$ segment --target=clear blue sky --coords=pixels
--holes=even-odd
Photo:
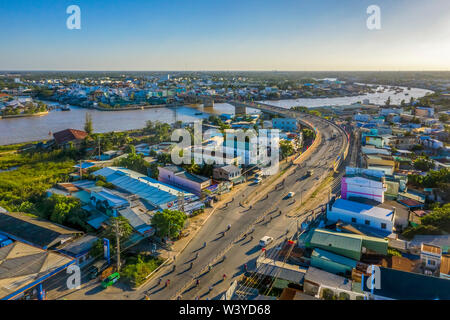
[[[450,1],[446,0],[265,0],[91,0],[0,0],[0,70],[450,70]],[[371,31],[366,28],[366,7],[375,3],[381,7],[381,30]],[[67,30],[66,25],[66,8],[73,3],[81,8],[81,30]]]

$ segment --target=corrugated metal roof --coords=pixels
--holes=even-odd
[[[129,202],[125,199],[113,193],[106,189],[102,188],[102,190],[96,192],[92,192],[92,193],[97,195],[100,199],[105,200],[107,201],[109,205],[113,208],[121,206],[129,205]]]
[[[361,236],[356,235],[333,232],[327,230],[321,229],[316,229],[311,239],[311,245],[320,245],[331,248],[341,248],[359,253],[361,252],[362,242]]]
[[[18,212],[14,213],[0,213],[0,231],[6,234],[9,238],[17,239],[34,244],[35,245],[44,248],[50,247],[65,239],[73,237],[78,234],[82,234],[83,232],[60,225],[57,224],[50,221],[31,216],[27,214]]]
[[[94,172],[94,175],[100,175],[105,177],[107,181],[111,183],[120,189],[124,190],[129,193],[137,195],[148,202],[157,206],[173,201],[177,200],[180,193],[184,194],[185,199],[198,198],[197,196],[184,190],[174,187],[128,169],[115,167],[107,167]]]
[[[0,249],[0,298],[10,298],[20,293],[26,286],[39,281],[44,277],[70,264],[74,263],[74,259],[67,256],[50,251],[43,250],[21,242],[17,241]]]
[[[332,253],[328,251],[316,248],[312,253],[312,257],[320,258],[321,259],[338,263],[347,266],[354,268],[356,267],[357,263],[357,261],[343,256]]]
[[[157,188],[148,183],[132,178],[128,176],[124,176],[117,179],[113,180],[113,184],[117,187],[125,190],[130,193],[135,194],[155,205],[160,205],[164,204],[168,202],[177,200],[177,196],[173,195],[166,191]]]
[[[340,276],[312,267],[309,267],[306,273],[305,277],[305,281],[311,282],[330,287],[333,287],[345,290],[352,291],[352,281]]]

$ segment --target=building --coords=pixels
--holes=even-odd
[[[272,121],[272,128],[277,129],[279,129],[285,131],[297,131],[299,128],[299,124],[297,119],[293,118],[273,118]]]
[[[213,178],[216,180],[223,180],[230,181],[236,184],[245,181],[245,180],[246,179],[241,176],[241,172],[242,170],[240,168],[233,165],[224,165],[226,166],[217,167],[213,169]]]
[[[441,259],[440,270],[440,277],[446,279],[450,280],[450,255],[442,255]]]
[[[163,167],[158,167],[159,173],[158,177],[158,181],[177,187],[187,190],[199,196],[201,195],[203,190],[211,185],[211,180],[208,178],[193,174],[190,173],[178,166],[170,165]]]
[[[430,107],[416,107],[415,110],[415,115],[419,117],[433,117],[434,115],[434,108]]]
[[[355,260],[359,261],[363,253],[369,255],[373,254],[382,255],[387,255],[388,241],[384,239],[354,234],[336,232],[324,229],[315,229],[312,234],[312,237],[306,241],[306,246],[312,248],[318,248]]]
[[[93,187],[90,193],[90,201],[93,206],[97,209],[103,209],[101,210],[108,214],[108,216],[117,216],[119,210],[129,207],[130,203],[125,194],[121,194],[115,191],[100,187],[101,188],[97,188]]]
[[[0,300],[31,299],[45,299],[45,292],[43,288],[43,282],[51,278],[76,262],[75,259],[52,250],[48,251],[19,241],[16,241],[0,249]]]
[[[367,287],[367,277],[362,277],[362,287],[364,292],[368,295],[370,299],[377,300],[450,300],[450,281],[437,277],[429,276],[416,273],[402,271],[383,267],[379,267],[380,271],[379,275],[380,286],[371,288]]]
[[[341,276],[321,270],[317,268],[313,267],[309,267],[306,273],[305,278],[303,284],[303,289],[305,293],[313,296],[319,298],[323,298],[323,293],[324,289],[328,289],[332,291],[334,295],[338,295],[341,293],[346,293],[351,300],[364,299],[364,295],[358,292],[353,292],[353,281]]]
[[[158,210],[169,209],[179,209],[183,204],[185,212],[189,213],[191,209],[194,210],[204,207],[203,203],[199,201],[199,197],[191,192],[160,182],[147,176],[128,169],[115,167],[105,167],[92,173],[94,176],[104,176],[107,182],[112,183],[115,187],[117,191],[124,192],[137,197],[142,201],[154,207]],[[188,205],[190,209],[187,211]],[[178,202],[183,201],[183,203]]]
[[[54,133],[53,134],[53,135],[55,142],[58,146],[64,146],[64,147],[69,145],[69,143],[72,143],[74,147],[79,147],[81,143],[88,135],[89,134],[84,131],[73,129],[67,129]]]
[[[307,269],[303,267],[296,265],[287,263],[282,261],[278,261],[270,258],[266,258],[264,255],[260,255],[257,259],[256,264],[258,274],[285,280],[289,282],[294,283],[298,285],[302,283]]]
[[[60,252],[71,257],[75,258],[76,264],[81,268],[85,266],[95,259],[88,254],[94,245],[99,239],[98,237],[91,235],[86,235],[79,238],[69,243],[65,244],[57,250]]]
[[[342,199],[349,200],[353,198],[364,198],[374,200],[380,203],[384,203],[384,194],[386,190],[384,173],[376,170],[364,169],[350,167],[346,167],[346,173],[341,180],[341,195]]]
[[[345,276],[351,275],[352,269],[356,268],[358,261],[344,257],[322,249],[317,248],[312,251],[311,257],[311,266],[335,274]]]
[[[391,153],[389,150],[382,148],[377,148],[373,146],[369,145],[370,146],[362,146],[361,148],[361,152],[364,154],[372,154],[387,155],[391,155]]]
[[[389,155],[369,154],[364,154],[362,158],[363,162],[363,166],[364,166],[368,169],[381,171],[385,173],[385,175],[393,175],[396,168],[396,164],[394,159],[393,157]]]
[[[364,145],[372,145],[379,148],[383,148],[384,146],[384,140],[381,136],[375,135],[365,135],[364,138],[363,143],[364,141]]]
[[[389,140],[389,144],[397,149],[406,150],[411,150],[413,146],[419,144],[419,139],[416,137],[418,136],[410,135],[409,136],[405,136],[395,137]]]
[[[70,241],[83,234],[83,232],[79,231],[63,226],[54,223],[43,219],[33,217],[24,213],[14,212],[16,213],[0,213],[0,232],[10,238],[31,245],[45,249],[56,247],[66,242]]]
[[[394,226],[394,220],[395,210],[391,210],[383,208],[343,199],[337,199],[327,212],[327,219],[332,222],[341,221],[352,224],[358,224],[366,227],[378,229],[378,230],[383,232],[392,233]]]
[[[357,113],[359,114],[355,114],[353,117],[354,120],[360,122],[368,122],[372,119],[371,115],[367,114],[363,114]]]
[[[444,148],[444,146],[445,146],[443,142],[436,139],[433,139],[430,138],[426,139],[421,139],[420,142],[423,146],[427,148],[434,149]]]
[[[441,259],[442,255],[442,249],[438,246],[422,243],[421,247],[420,258],[424,267],[426,275],[428,273],[432,274],[437,270],[440,268]]]

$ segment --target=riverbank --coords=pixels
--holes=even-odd
[[[47,111],[43,111],[45,112],[41,112],[30,114],[26,114],[10,115],[0,116],[0,119],[20,118],[27,117],[38,117],[48,115],[49,112]]]
[[[185,106],[189,106],[191,104],[176,103],[172,103],[170,104],[150,105],[144,105],[140,106],[138,105],[125,107],[115,108],[105,108],[97,106],[90,107],[93,109],[101,111],[124,111],[137,110],[152,109],[169,108]]]

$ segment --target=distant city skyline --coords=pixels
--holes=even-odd
[[[211,1],[206,0],[182,1],[142,0],[136,1],[76,0],[46,1],[18,0],[14,1],[0,0],[0,35],[2,42],[0,53],[0,70],[99,71],[298,71],[426,71],[450,70],[450,1],[442,0],[421,1],[417,0],[344,0],[340,1],[322,0],[318,1],[294,0],[268,1],[245,0]],[[366,10],[369,5],[378,5],[381,10],[381,30],[369,30],[366,25],[367,16]],[[81,30],[70,30],[66,27],[67,9],[72,4],[81,8]]]

